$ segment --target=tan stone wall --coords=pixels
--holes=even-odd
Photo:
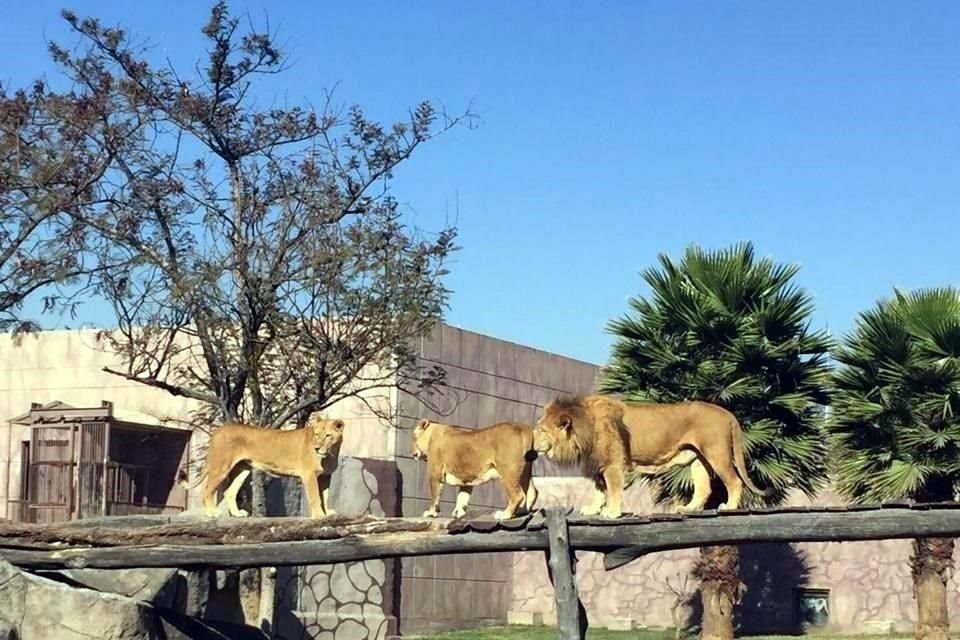
[[[329,417],[342,419],[347,423],[340,455],[360,458],[392,460],[395,454],[396,438],[392,417],[396,414],[397,396],[396,389],[378,388],[360,392],[355,396],[348,397],[326,408],[323,413]],[[372,366],[360,374],[366,380],[378,380],[385,385],[392,384],[392,380],[383,376]]]
[[[469,427],[485,426],[506,420],[533,423],[542,405],[560,393],[590,392],[598,369],[593,365],[448,326],[441,326],[422,342],[420,352],[424,362],[440,364],[446,368],[448,389],[432,411],[410,396],[400,397],[397,439],[397,461],[402,477],[402,515],[419,517],[427,507],[429,492],[426,480],[426,465],[410,458],[410,427],[423,417]],[[401,631],[406,634],[457,627],[474,626],[485,621],[504,621],[510,605],[511,554],[478,554],[474,555],[413,558],[403,560],[401,588]],[[505,503],[504,491],[496,482],[478,487],[473,493],[469,515],[502,508]],[[446,487],[441,502],[441,515],[448,516],[453,507],[455,489]],[[537,474],[549,472],[538,461]]]
[[[834,631],[851,634],[884,631],[890,628],[909,633],[916,618],[916,603],[913,598],[909,564],[910,542],[892,540],[879,542],[775,544],[741,546],[741,576],[748,589],[736,617],[743,633],[798,633],[795,593],[798,588],[830,589],[830,620]],[[697,622],[700,613],[695,581],[689,574],[699,551],[687,550],[652,554],[624,567],[608,572],[604,570],[600,553],[578,553],[578,584],[592,627],[632,624],[647,627],[673,627],[671,607],[679,600],[673,589],[686,584],[686,604],[679,609],[687,621]],[[518,619],[530,619],[529,614],[541,614],[545,623],[556,624],[553,596],[542,553],[518,553],[513,556],[511,610]],[[588,502],[592,488],[586,479],[558,478],[539,480],[542,505],[581,506]],[[624,497],[626,510],[643,513],[656,511],[645,488],[633,486]],[[953,624],[960,623],[960,580],[952,578],[949,593]],[[826,491],[815,504],[836,505],[843,503],[836,494]],[[810,502],[799,495],[790,504],[809,506]]]

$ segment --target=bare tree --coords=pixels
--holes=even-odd
[[[194,75],[150,63],[144,47],[134,46],[125,31],[63,13],[85,46],[74,52],[53,44],[50,50],[72,81],[90,93],[108,87],[111,113],[103,113],[96,141],[113,159],[109,173],[97,183],[99,208],[91,226],[110,240],[104,260],[127,261],[127,268],[110,270],[98,279],[98,290],[115,308],[119,329],[104,334],[124,359],[124,367],[109,372],[204,403],[216,417],[273,426],[374,388],[400,385],[415,392],[436,386],[441,372],[419,369],[409,344],[438,321],[449,297],[443,281],[456,233],[451,225],[429,235],[407,225],[389,187],[396,168],[436,134],[474,121],[469,111],[452,118],[425,101],[389,127],[368,119],[359,107],[339,109],[327,94],[321,108],[291,107],[259,108],[253,96],[258,79],[284,71],[283,58],[270,34],[243,28],[220,1],[203,29],[210,50]],[[136,146],[115,147],[117,120],[142,133]]]
[[[693,593],[688,588],[689,574],[677,572],[676,576],[677,580],[676,584],[671,583],[669,576],[665,581],[668,589],[674,596],[674,602],[671,604],[670,611],[675,630],[675,640],[681,640],[683,633],[686,628],[687,622],[683,614],[683,608],[689,605]]]

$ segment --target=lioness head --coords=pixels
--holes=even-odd
[[[414,427],[412,439],[412,458],[426,460],[429,445],[431,421],[426,419],[422,419]]]
[[[533,445],[536,452],[561,463],[571,463],[579,461],[584,452],[582,439],[578,435],[577,424],[585,419],[583,408],[575,397],[571,399],[555,399],[545,406],[543,413],[535,425]]]
[[[342,441],[344,425],[344,421],[339,419],[326,419],[318,414],[314,414],[309,418],[306,428],[313,430],[313,448],[318,455],[326,455],[337,448]]]

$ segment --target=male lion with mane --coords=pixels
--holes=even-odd
[[[747,474],[743,451],[741,426],[735,416],[724,408],[704,402],[689,402],[669,404],[632,404],[607,396],[597,394],[584,397],[559,398],[549,403],[534,428],[534,449],[548,458],[562,464],[579,464],[587,477],[594,480],[595,489],[593,502],[581,510],[582,515],[616,518],[622,514],[622,496],[626,475],[659,474],[674,466],[690,466],[694,491],[689,504],[676,506],[677,512],[684,513],[702,509],[711,494],[711,472],[720,478],[727,490],[727,501],[718,508],[735,509],[739,507],[744,484],[753,492],[763,496],[772,495],[772,490],[761,490],[754,485]]]
[[[263,471],[274,476],[292,476],[301,478],[312,518],[321,518],[335,513],[329,506],[329,493],[330,477],[337,466],[343,437],[344,421],[323,419],[319,414],[312,414],[304,428],[288,430],[271,429],[241,424],[227,423],[216,429],[210,439],[203,471],[194,487],[203,482],[201,493],[205,512],[212,515],[216,511],[215,494],[234,468],[243,463],[247,467],[238,474],[224,493],[224,499],[230,515],[243,518],[249,514],[237,506],[237,494],[250,473],[250,468]]]
[[[424,512],[423,517],[436,517],[439,513],[439,501],[444,483],[459,488],[452,516],[457,519],[464,516],[474,487],[499,478],[507,496],[506,509],[493,513],[496,519],[510,519],[522,508],[529,511],[537,500],[537,491],[532,482],[532,464],[536,457],[533,447],[533,433],[530,426],[506,422],[479,429],[471,429],[444,424],[424,419],[418,422],[413,431],[412,454],[415,459],[427,459],[432,505]]]

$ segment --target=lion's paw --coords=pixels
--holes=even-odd
[[[592,507],[583,507],[580,511],[580,515],[587,517],[592,517],[598,515],[603,510]]]
[[[439,515],[439,511],[435,509],[429,509],[425,511],[424,510],[422,517],[427,518],[434,518],[438,516]]]
[[[466,509],[454,509],[451,515],[452,515],[453,518],[460,518],[464,517],[466,513]]]
[[[493,513],[493,518],[496,520],[503,520],[512,519],[513,515],[504,510],[498,510]]]
[[[616,519],[621,517],[622,513],[620,510],[613,510],[606,507],[600,510],[599,515],[601,518],[608,519]]]
[[[233,517],[244,518],[249,517],[249,512],[246,510],[242,509],[238,509],[233,515],[235,516]]]
[[[325,513],[325,514],[327,517],[332,516],[337,514],[337,512],[335,510],[331,509],[327,509]]]

